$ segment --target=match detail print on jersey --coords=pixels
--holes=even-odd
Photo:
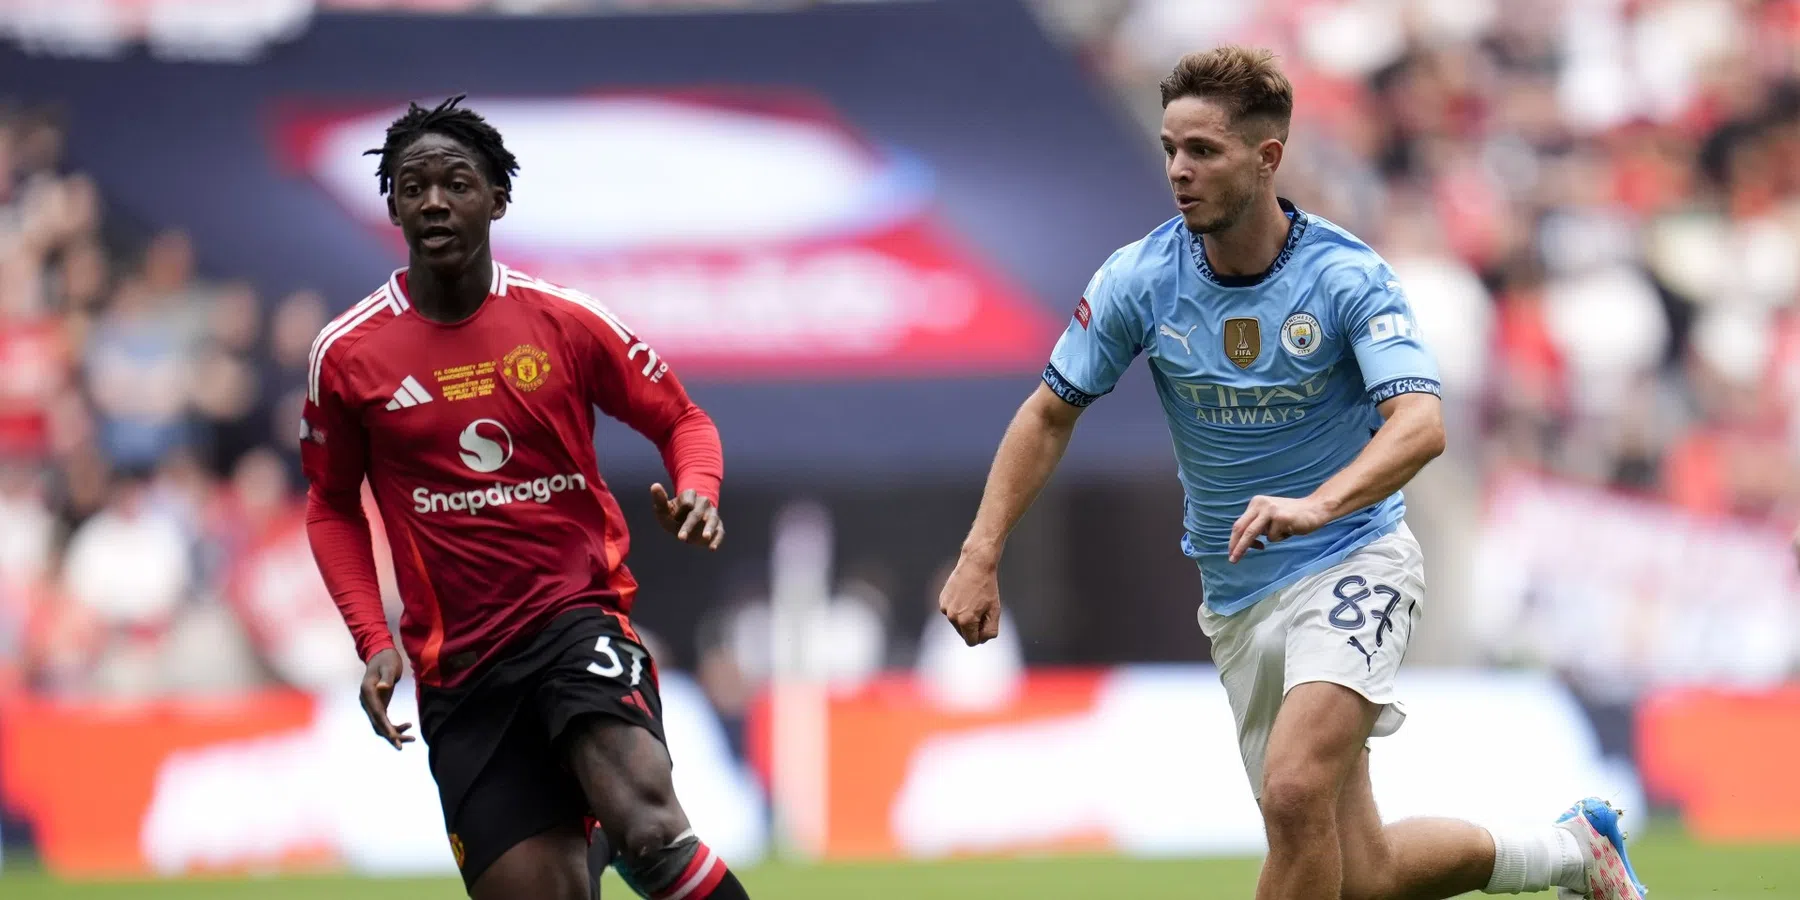
[[[1225,320],[1222,336],[1224,351],[1228,359],[1240,369],[1248,368],[1259,357],[1261,348],[1260,321],[1253,317],[1236,317]]]
[[[433,374],[446,400],[452,402],[481,398],[491,395],[495,391],[497,363],[492,359],[434,370]]]

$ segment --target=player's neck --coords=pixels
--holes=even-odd
[[[1205,234],[1202,238],[1208,264],[1215,273],[1226,276],[1256,276],[1268,271],[1286,244],[1291,222],[1273,193],[1253,204],[1243,219],[1226,229]]]
[[[426,319],[445,324],[453,324],[468,318],[477,312],[488,297],[493,277],[493,262],[490,253],[483,251],[460,270],[444,271],[413,261],[409,264],[407,290],[411,304]]]

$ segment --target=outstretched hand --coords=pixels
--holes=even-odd
[[[712,500],[698,495],[693,489],[683,491],[678,497],[671,499],[662,484],[652,484],[650,491],[653,508],[659,525],[682,542],[706,547],[710,550],[717,550],[724,540],[725,530],[717,509]]]
[[[397,651],[390,647],[375,654],[368,661],[360,692],[362,705],[376,734],[386,740],[398,751],[406,743],[416,740],[415,736],[405,733],[412,727],[410,723],[403,723],[396,727],[389,718],[387,708],[395,686],[402,674],[402,664]]]

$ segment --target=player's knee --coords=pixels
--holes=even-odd
[[[690,830],[672,831],[674,823],[664,820],[634,824],[626,830],[616,867],[623,879],[640,895],[651,896],[674,884],[686,871],[701,848],[700,842]]]
[[[1334,788],[1327,774],[1312,767],[1272,768],[1266,776],[1260,805],[1271,835],[1298,833],[1329,825],[1333,816]]]
[[[643,809],[629,820],[620,831],[620,846],[614,849],[623,860],[638,870],[667,858],[681,845],[694,843],[693,836],[677,811],[671,808],[652,808]]]

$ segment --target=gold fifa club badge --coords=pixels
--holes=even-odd
[[[503,357],[503,375],[511,386],[522,392],[533,392],[544,384],[551,369],[548,352],[529,344],[524,344],[515,348]]]
[[[1259,356],[1261,347],[1260,321],[1253,317],[1237,317],[1225,320],[1222,337],[1224,351],[1228,359],[1240,369],[1248,368]]]

